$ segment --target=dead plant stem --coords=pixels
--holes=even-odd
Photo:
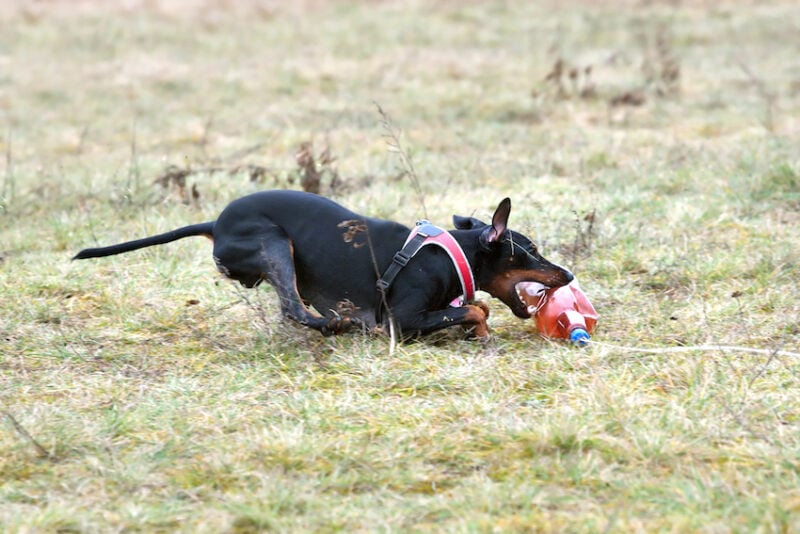
[[[39,457],[44,458],[50,458],[53,456],[18,422],[19,421],[9,412],[4,409],[3,414],[9,421],[17,432],[19,434],[34,447]]]

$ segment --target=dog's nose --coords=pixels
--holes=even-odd
[[[565,285],[570,283],[575,278],[573,273],[570,270],[563,267],[559,265],[558,267],[563,270],[564,274],[566,280]]]

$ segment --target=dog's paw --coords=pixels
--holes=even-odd
[[[350,322],[348,318],[337,317],[330,320],[327,324],[323,329],[323,335],[327,336],[338,335],[342,334],[348,330],[350,326]]]
[[[473,305],[477,306],[479,308],[483,311],[484,314],[486,319],[488,319],[490,314],[490,309],[487,303],[483,301],[475,301]]]
[[[488,339],[489,335],[489,331],[487,323],[487,319],[489,314],[489,307],[483,302],[478,302],[474,304],[466,305],[467,310],[467,314],[465,318],[464,325],[467,329],[468,335],[474,337],[481,339]]]
[[[354,328],[363,328],[363,323],[359,319],[343,316],[331,318],[322,328],[321,333],[326,337],[343,334]]]
[[[474,327],[469,329],[465,330],[465,335],[464,339],[472,342],[476,342],[486,350],[487,348],[495,346],[494,339],[491,334],[487,334],[484,336],[480,336],[476,335]]]

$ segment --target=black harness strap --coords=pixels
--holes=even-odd
[[[426,240],[430,237],[437,235],[443,231],[439,228],[421,221],[422,224],[418,223],[418,229],[414,236],[407,242],[403,248],[394,255],[392,262],[381,277],[376,281],[377,296],[377,300],[375,308],[376,318],[378,325],[382,322],[383,311],[386,306],[388,291],[397,275],[407,264],[410,260],[422,247]]]

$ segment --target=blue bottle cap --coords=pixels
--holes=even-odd
[[[590,340],[590,336],[586,330],[582,328],[578,327],[573,329],[570,333],[570,341],[580,346],[586,346]]]

